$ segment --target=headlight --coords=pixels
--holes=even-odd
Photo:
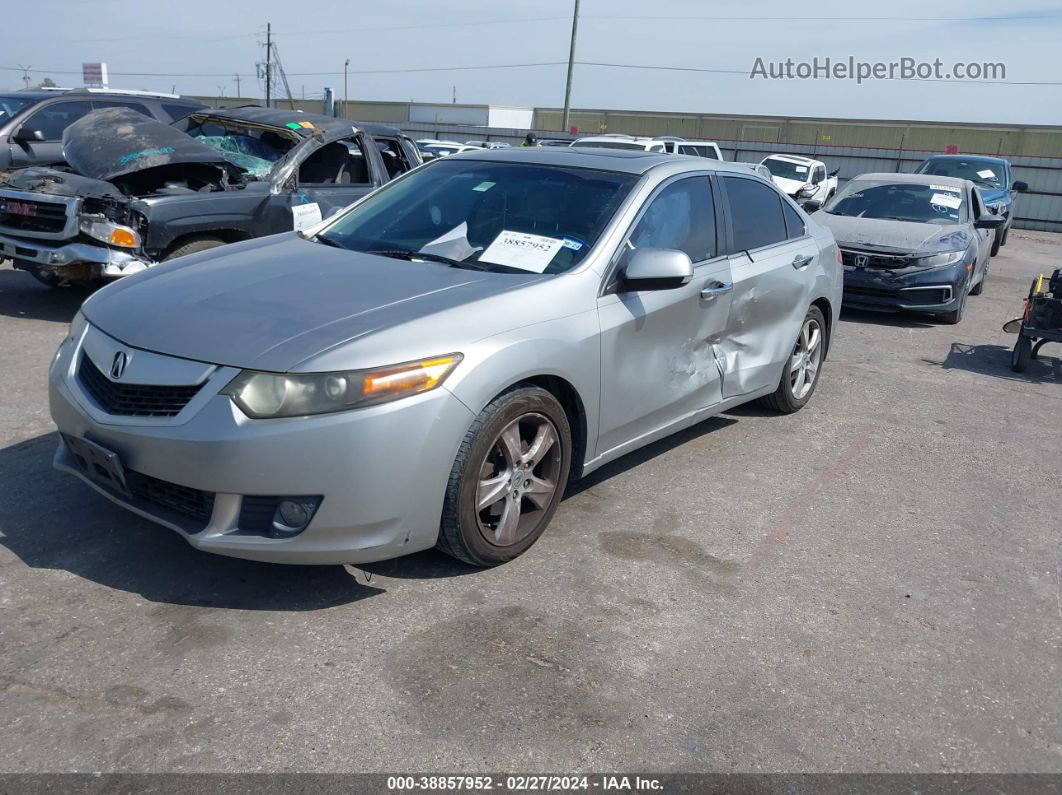
[[[944,252],[920,258],[917,264],[928,267],[944,267],[962,262],[967,253],[966,249],[954,251]]]
[[[456,353],[380,368],[333,373],[285,374],[243,371],[221,391],[232,399],[242,411],[250,417],[258,419],[301,416],[337,412],[388,401],[432,390],[440,385],[462,359],[462,354]]]
[[[1001,201],[989,203],[989,208],[993,210],[995,214],[1000,215],[1006,215],[1007,211],[1007,206],[1005,202]]]
[[[95,239],[114,245],[126,248],[138,248],[140,244],[140,237],[137,231],[127,226],[121,225],[99,217],[84,217],[80,218],[80,228],[81,232]]]

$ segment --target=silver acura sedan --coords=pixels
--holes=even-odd
[[[56,355],[50,374],[51,411],[62,435],[54,464],[131,511],[175,530],[200,550],[251,559],[287,563],[355,563],[385,559],[434,547],[480,567],[503,563],[526,551],[547,527],[568,482],[624,454],[741,403],[759,398],[781,413],[804,407],[815,390],[840,308],[843,273],[833,236],[762,178],[740,165],[642,152],[527,148],[456,155],[418,168],[335,216],[309,228],[179,258],[109,286],[87,300]]]

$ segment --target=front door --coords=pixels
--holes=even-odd
[[[17,167],[58,164],[63,162],[62,141],[63,133],[68,126],[90,112],[92,107],[89,101],[80,100],[49,103],[31,114],[21,125],[19,140],[13,138],[9,141],[12,166]],[[33,133],[39,133],[42,140],[35,140]]]
[[[730,312],[730,266],[726,256],[720,256],[712,181],[705,175],[677,179],[663,185],[647,203],[624,245],[615,276],[598,301],[601,335],[601,383],[599,439],[596,453],[600,455],[718,404],[721,392],[721,360],[717,349]],[[621,273],[631,252],[641,247],[684,250],[695,264],[693,280],[681,287],[667,290],[625,291]]]

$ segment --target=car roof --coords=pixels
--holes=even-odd
[[[287,128],[307,137],[313,135],[316,129],[331,133],[349,132],[355,129],[367,132],[371,135],[400,135],[399,130],[389,126],[370,123],[365,123],[318,114],[253,106],[219,109],[215,108],[205,109],[202,114],[216,118],[229,119],[279,128]],[[288,125],[298,125],[305,122],[313,126],[296,129]]]
[[[766,156],[764,159],[775,159],[799,164],[803,165],[807,165],[817,161],[811,158],[797,155],[793,155],[781,153],[777,153]]]
[[[638,175],[642,175],[658,166],[668,165],[677,166],[676,171],[693,170],[699,171],[710,170],[743,174],[749,174],[747,169],[738,164],[704,158],[638,150],[601,148],[554,147],[515,147],[502,150],[479,150],[457,154],[453,158],[485,160],[495,162],[517,162],[543,165],[598,169]]]
[[[937,184],[960,188],[973,183],[961,178],[927,174],[896,173],[884,172],[876,172],[857,175],[850,182],[861,180],[888,181],[899,183],[926,184]]]
[[[998,157],[986,155],[968,154],[937,154],[926,157],[926,161],[933,160],[969,160],[974,159],[978,160],[991,161],[999,163],[1009,163],[1006,159]]]

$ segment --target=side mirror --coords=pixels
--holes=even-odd
[[[1029,187],[1027,183],[1023,181],[1015,181],[1011,189],[1017,192],[1024,192],[1028,191]]]
[[[13,139],[17,142],[41,142],[45,141],[44,133],[38,129],[29,129],[24,125],[14,134]]]
[[[1005,225],[1007,219],[1001,215],[994,215],[986,213],[977,218],[974,224],[975,228],[990,229],[994,229],[999,228]]]
[[[693,273],[692,262],[686,253],[678,250],[645,248],[634,251],[623,275],[623,290],[628,291],[673,289],[685,285],[692,279]]]
[[[809,214],[816,211],[820,209],[822,205],[822,202],[817,200],[810,200],[803,203],[802,208],[805,212]]]
[[[833,170],[834,171],[829,172],[829,177],[834,177],[838,175],[839,171],[839,166],[838,168]]]

